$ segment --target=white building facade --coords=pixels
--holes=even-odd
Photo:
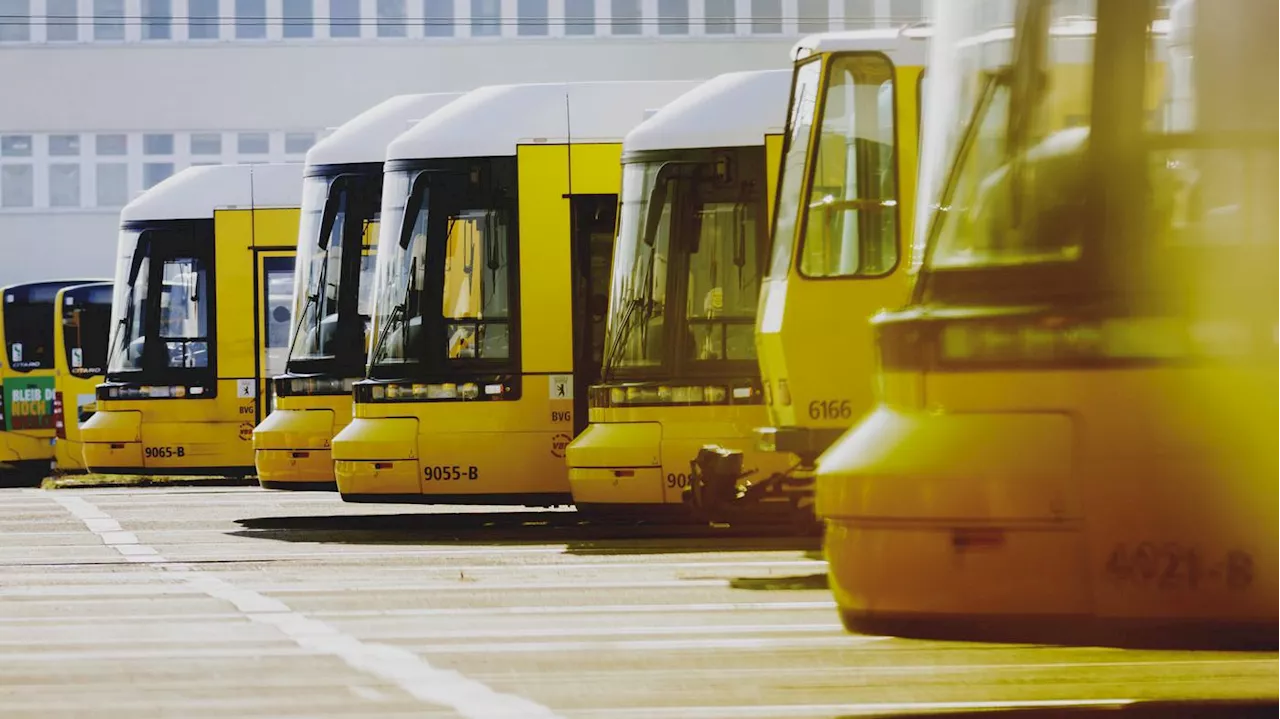
[[[0,285],[60,276],[107,277],[112,274],[119,209],[138,193],[190,165],[299,160],[319,136],[362,111],[394,94],[461,91],[493,83],[644,79],[700,79],[731,71],[788,67],[790,47],[800,35],[834,29],[899,25],[923,19],[927,0],[0,0]]]

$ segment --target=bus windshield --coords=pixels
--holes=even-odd
[[[3,314],[8,366],[14,370],[27,371],[41,369],[50,369],[54,368],[53,325],[54,312],[52,298],[42,301],[14,300],[5,299]]]
[[[64,341],[65,359],[70,374],[77,377],[89,377],[103,374],[106,364],[108,334],[111,312],[111,287],[107,285],[76,289],[65,293],[61,316]]]
[[[359,298],[367,296],[365,264],[364,254],[374,234],[369,229],[379,221],[382,176],[381,171],[312,176],[305,179],[294,289],[295,325],[291,339],[289,361],[295,371],[318,372],[315,362],[334,361],[348,369],[360,368],[365,357],[368,314]]]

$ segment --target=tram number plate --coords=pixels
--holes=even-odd
[[[666,484],[668,488],[678,488],[682,489],[691,486],[692,482],[692,476],[682,473],[668,473],[666,476]]]
[[[451,466],[427,466],[424,471],[425,479],[432,481],[457,481],[465,479],[470,480],[478,480],[479,472],[477,466],[469,466],[453,465]]]
[[[832,399],[830,400],[815,400],[810,402],[808,406],[808,412],[810,419],[816,420],[825,419],[850,419],[852,415],[851,400],[842,400]]]
[[[1156,587],[1162,589],[1196,589],[1215,585],[1237,590],[1248,588],[1252,584],[1254,576],[1254,560],[1250,553],[1234,550],[1216,557],[1205,557],[1195,548],[1173,543],[1147,541],[1130,545],[1121,543],[1115,546],[1105,563],[1105,573],[1112,581]]]
[[[157,447],[144,447],[144,457],[149,458],[180,458],[185,456],[185,448],[182,446],[173,447],[169,446],[161,446]]]

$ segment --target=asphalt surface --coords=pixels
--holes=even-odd
[[[712,531],[591,527],[570,511],[347,505],[331,494],[266,492],[252,487],[150,487],[102,489],[0,489],[0,717],[600,717],[604,719],[803,718],[1021,707],[1049,711],[1075,706],[1110,708],[1150,699],[1265,699],[1275,717],[1277,654],[1132,650],[934,642],[845,634],[837,621],[816,539],[734,536]]]

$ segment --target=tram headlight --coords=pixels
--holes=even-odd
[[[589,407],[596,408],[623,407],[696,406],[717,405],[758,405],[763,403],[763,394],[757,381],[741,381],[731,384],[655,384],[639,383],[620,386],[602,386],[592,387],[589,392]]]
[[[455,383],[451,382],[438,382],[434,383],[366,380],[354,383],[354,399],[358,403],[458,401],[510,400],[519,398],[515,385],[508,381],[484,383],[474,382]]]
[[[322,377],[299,377],[283,376],[275,378],[275,395],[280,396],[342,395],[352,393],[356,378]]]

